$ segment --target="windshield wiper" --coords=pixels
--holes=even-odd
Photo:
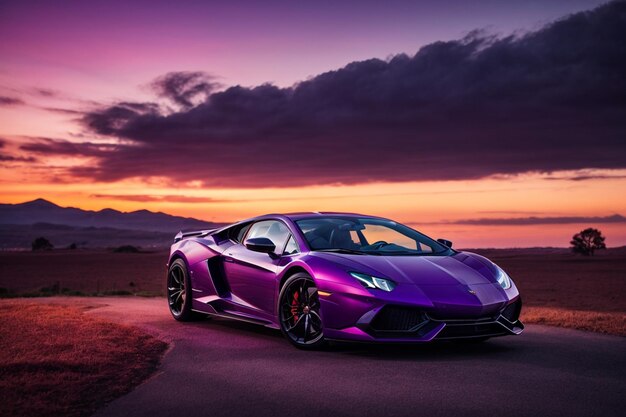
[[[348,254],[371,255],[375,255],[380,256],[381,254],[377,252],[371,252],[356,250],[344,248],[329,248],[325,249],[318,249],[313,251],[322,252],[347,253]]]
[[[384,255],[396,255],[417,256],[435,256],[447,253],[447,249],[442,251],[434,252],[424,252],[402,251],[382,251],[381,254]]]

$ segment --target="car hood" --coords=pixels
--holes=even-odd
[[[402,290],[399,294],[410,294],[411,302],[419,301],[431,307],[429,313],[434,317],[447,319],[490,316],[500,311],[508,300],[507,292],[496,282],[497,267],[490,261],[482,256],[466,252],[457,252],[450,256],[372,256],[323,253],[318,253],[328,260],[342,265],[345,270],[370,274],[395,281],[399,286],[414,287],[407,292]]]
[[[317,252],[318,256],[340,263],[354,271],[388,278],[398,283],[411,284],[422,286],[472,285],[491,284],[496,282],[496,267],[487,259],[475,254],[464,252],[458,252],[451,256],[378,256],[356,255],[333,253],[323,253]]]

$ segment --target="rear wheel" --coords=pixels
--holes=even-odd
[[[191,288],[187,268],[185,262],[181,259],[176,259],[169,267],[167,279],[167,296],[170,312],[175,319],[181,321],[189,321],[195,319],[196,315],[191,309],[192,298],[191,297]]]
[[[323,332],[323,326],[320,314],[320,305],[318,291],[314,281],[307,273],[296,273],[286,281],[280,293],[279,302],[279,319],[282,332],[289,341],[298,348],[307,349],[315,349],[321,347],[325,342]]]

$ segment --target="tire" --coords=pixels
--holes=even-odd
[[[281,331],[290,343],[298,348],[308,350],[318,349],[325,345],[322,319],[320,313],[320,303],[316,285],[311,276],[306,273],[297,273],[287,279],[280,292],[278,307],[278,317]]]
[[[189,276],[185,262],[181,259],[176,259],[170,266],[168,270],[167,281],[167,299],[170,312],[174,318],[179,321],[191,321],[198,318],[198,315],[191,310],[192,304],[192,293]]]

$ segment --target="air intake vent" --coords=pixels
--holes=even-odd
[[[511,322],[514,322],[518,320],[520,315],[522,303],[521,298],[517,298],[519,299],[513,303],[512,303],[507,306],[502,310],[501,315]]]
[[[437,335],[436,339],[451,339],[458,338],[481,337],[498,336],[507,334],[506,329],[500,325],[494,322],[489,323],[472,324],[456,325],[448,325]]]
[[[370,324],[371,328],[377,331],[389,331],[393,332],[404,331],[410,331],[427,320],[425,313],[419,309],[395,306],[385,306],[379,311]]]

